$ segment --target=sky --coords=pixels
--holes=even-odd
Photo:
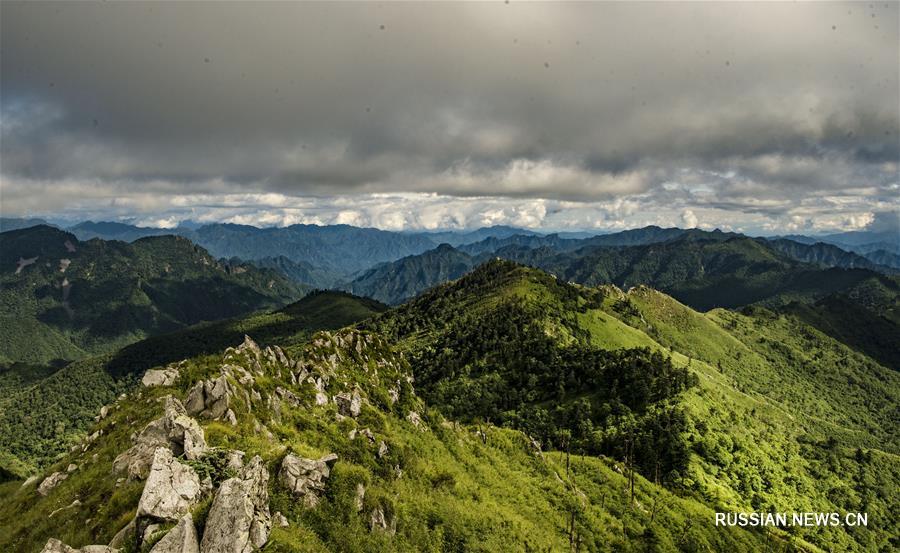
[[[871,229],[900,217],[900,20],[899,2],[804,3],[659,2],[632,3],[518,2],[482,3],[198,3],[71,3],[3,1],[0,5],[0,210],[4,216],[39,216],[61,220],[121,220],[149,226],[174,227],[184,220],[278,226],[300,223],[347,224],[395,230],[472,228],[500,224],[544,230],[611,230],[649,225],[714,228],[760,234],[809,233]]]

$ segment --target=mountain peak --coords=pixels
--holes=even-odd
[[[447,243],[441,243],[432,251],[439,252],[443,252],[458,251],[451,244]]]

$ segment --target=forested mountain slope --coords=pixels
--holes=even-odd
[[[703,315],[650,288],[583,287],[507,261],[493,261],[394,309],[378,313],[348,329],[305,337],[266,323],[232,329],[293,344],[284,350],[259,348],[250,340],[223,353],[206,353],[160,368],[152,377],[172,376],[159,386],[133,390],[104,412],[88,440],[44,471],[37,483],[3,485],[0,505],[1,547],[37,552],[51,536],[72,545],[143,542],[145,550],[170,528],[181,537],[189,523],[205,551],[222,536],[222,518],[257,530],[229,535],[266,551],[383,550],[776,551],[888,551],[897,548],[900,470],[898,438],[900,375],[793,318],[756,307],[739,312],[717,309]],[[868,512],[869,527],[790,527],[759,530],[714,527],[714,510]],[[203,483],[172,512],[154,512],[146,501],[166,492],[142,474],[159,456],[160,470],[172,470]],[[164,443],[145,447],[140,430],[154,419],[186,429]],[[231,510],[232,494],[244,494],[251,511]],[[352,298],[317,294],[323,314],[328,303]],[[162,532],[137,535],[151,523],[161,523]]]
[[[0,233],[0,321],[0,363],[22,362],[33,363],[59,362],[110,351],[148,336],[177,329],[200,322],[227,318],[257,310],[278,307],[298,298],[306,291],[275,272],[251,266],[222,264],[185,238],[170,236],[144,238],[133,243],[96,240],[81,242],[72,235],[47,225]]]
[[[756,304],[795,314],[811,325],[892,368],[900,370],[895,343],[900,337],[900,278],[861,268],[848,269],[822,266],[838,260],[828,257],[833,254],[852,264],[862,259],[827,245],[801,246],[808,252],[818,252],[825,256],[814,263],[797,261],[775,247],[772,242],[725,234],[691,231],[673,240],[639,246],[615,247],[595,246],[560,252],[559,244],[534,246],[546,237],[513,237],[512,244],[473,256],[454,248],[444,247],[376,267],[350,284],[354,291],[393,304],[400,303],[438,284],[458,277],[479,264],[494,257],[509,259],[543,269],[565,280],[588,285],[614,284],[624,288],[643,284],[661,290],[696,309],[703,311],[718,307],[733,308]],[[481,252],[479,243],[468,247]]]
[[[897,529],[888,521],[900,498],[891,488],[900,476],[896,461],[900,448],[896,431],[900,376],[796,319],[757,308],[743,314],[719,309],[703,315],[654,290],[638,287],[625,294],[613,286],[590,289],[565,284],[547,274],[496,261],[457,281],[437,288],[364,324],[396,339],[414,367],[422,396],[449,416],[492,422],[525,430],[555,448],[623,458],[630,452],[643,475],[715,504],[744,510],[867,509],[892,528],[878,538],[845,535],[843,530],[815,530],[817,543],[878,550]]]
[[[24,475],[59,458],[84,433],[100,406],[113,400],[116,395],[133,387],[146,369],[192,357],[218,353],[231,344],[238,343],[247,332],[267,341],[279,343],[287,347],[303,343],[314,331],[340,328],[382,311],[387,307],[365,298],[357,298],[341,292],[315,292],[277,311],[204,324],[143,340],[115,352],[77,361],[58,370],[48,367],[17,364],[0,371],[0,470],[13,475]]]

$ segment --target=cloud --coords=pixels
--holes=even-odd
[[[698,219],[692,210],[686,210],[682,213],[681,218],[684,228],[696,228],[698,225]]]
[[[644,220],[680,223],[687,209],[709,225],[735,220],[774,229],[811,221],[811,228],[851,228],[863,213],[897,212],[900,153],[900,64],[897,3],[876,4],[870,9],[835,3],[643,3],[339,4],[313,3],[151,3],[97,4],[3,2],[0,23],[0,177],[4,214],[74,214],[89,212],[162,221],[173,215],[225,213],[240,220],[274,224],[293,220],[342,221],[396,228],[504,223],[593,227]],[[413,203],[422,213],[397,212]],[[393,208],[385,198],[407,198]]]

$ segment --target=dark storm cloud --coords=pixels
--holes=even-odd
[[[857,211],[867,202],[890,205],[896,194],[900,131],[898,5],[893,3],[864,10],[857,4],[634,3],[388,4],[360,3],[2,3],[2,173],[5,211],[58,210],[77,198],[120,199],[137,210],[148,205],[130,197],[276,193],[290,197],[403,193],[594,202],[632,197],[646,210],[695,206],[787,217],[792,206],[828,195],[853,195]]]

